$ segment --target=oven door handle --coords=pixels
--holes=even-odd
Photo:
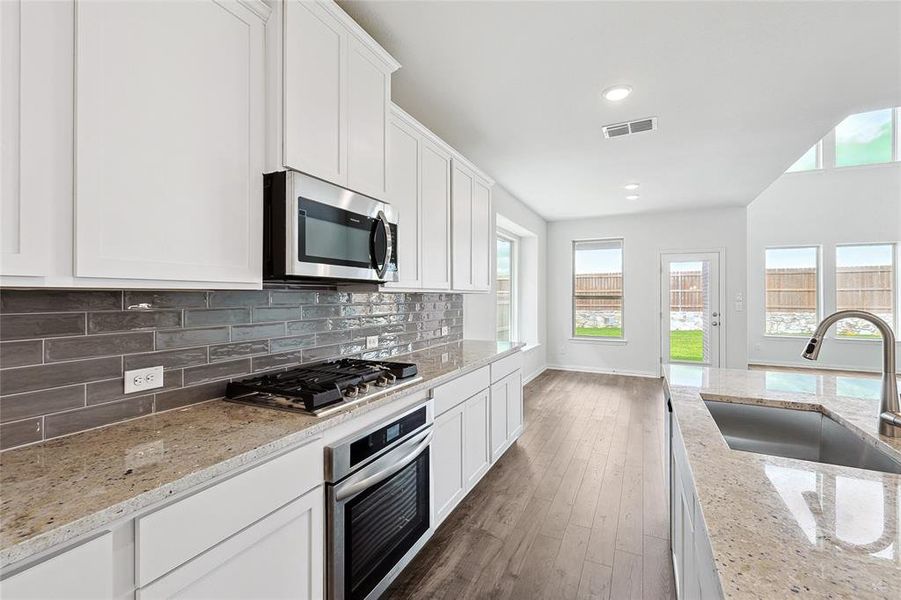
[[[335,500],[341,502],[373,486],[390,477],[404,468],[417,458],[420,453],[430,444],[432,437],[432,430],[428,430],[421,442],[410,452],[402,458],[388,467],[359,481],[352,483],[346,481],[345,486],[338,486],[335,490]]]

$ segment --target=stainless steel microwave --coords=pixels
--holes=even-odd
[[[382,282],[397,281],[397,214],[389,204],[295,171],[280,171],[264,175],[264,223],[263,280],[282,280],[297,278]]]

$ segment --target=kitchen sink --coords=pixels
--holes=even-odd
[[[765,406],[715,401],[704,402],[730,448],[750,452],[845,466],[890,473],[901,474],[901,461],[876,448],[847,428],[819,411],[790,409]]]

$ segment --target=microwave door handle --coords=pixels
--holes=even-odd
[[[402,458],[385,469],[380,471],[357,482],[351,484],[346,487],[340,487],[335,490],[335,499],[340,502],[345,500],[373,486],[390,477],[407,466],[418,457],[421,452],[428,446],[432,438],[432,432],[430,429],[421,442],[410,452]]]
[[[392,236],[389,222],[383,211],[379,211],[376,220],[378,225],[373,230],[371,240],[371,250],[374,263],[378,278],[382,280],[386,276],[392,256]],[[375,255],[377,251],[375,240],[379,227],[383,231],[385,239],[385,250],[384,255],[381,261]]]

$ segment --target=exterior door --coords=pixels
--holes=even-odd
[[[720,363],[721,332],[724,327],[720,303],[721,279],[719,253],[715,252],[684,254],[661,254],[661,362],[693,364],[718,367]]]

